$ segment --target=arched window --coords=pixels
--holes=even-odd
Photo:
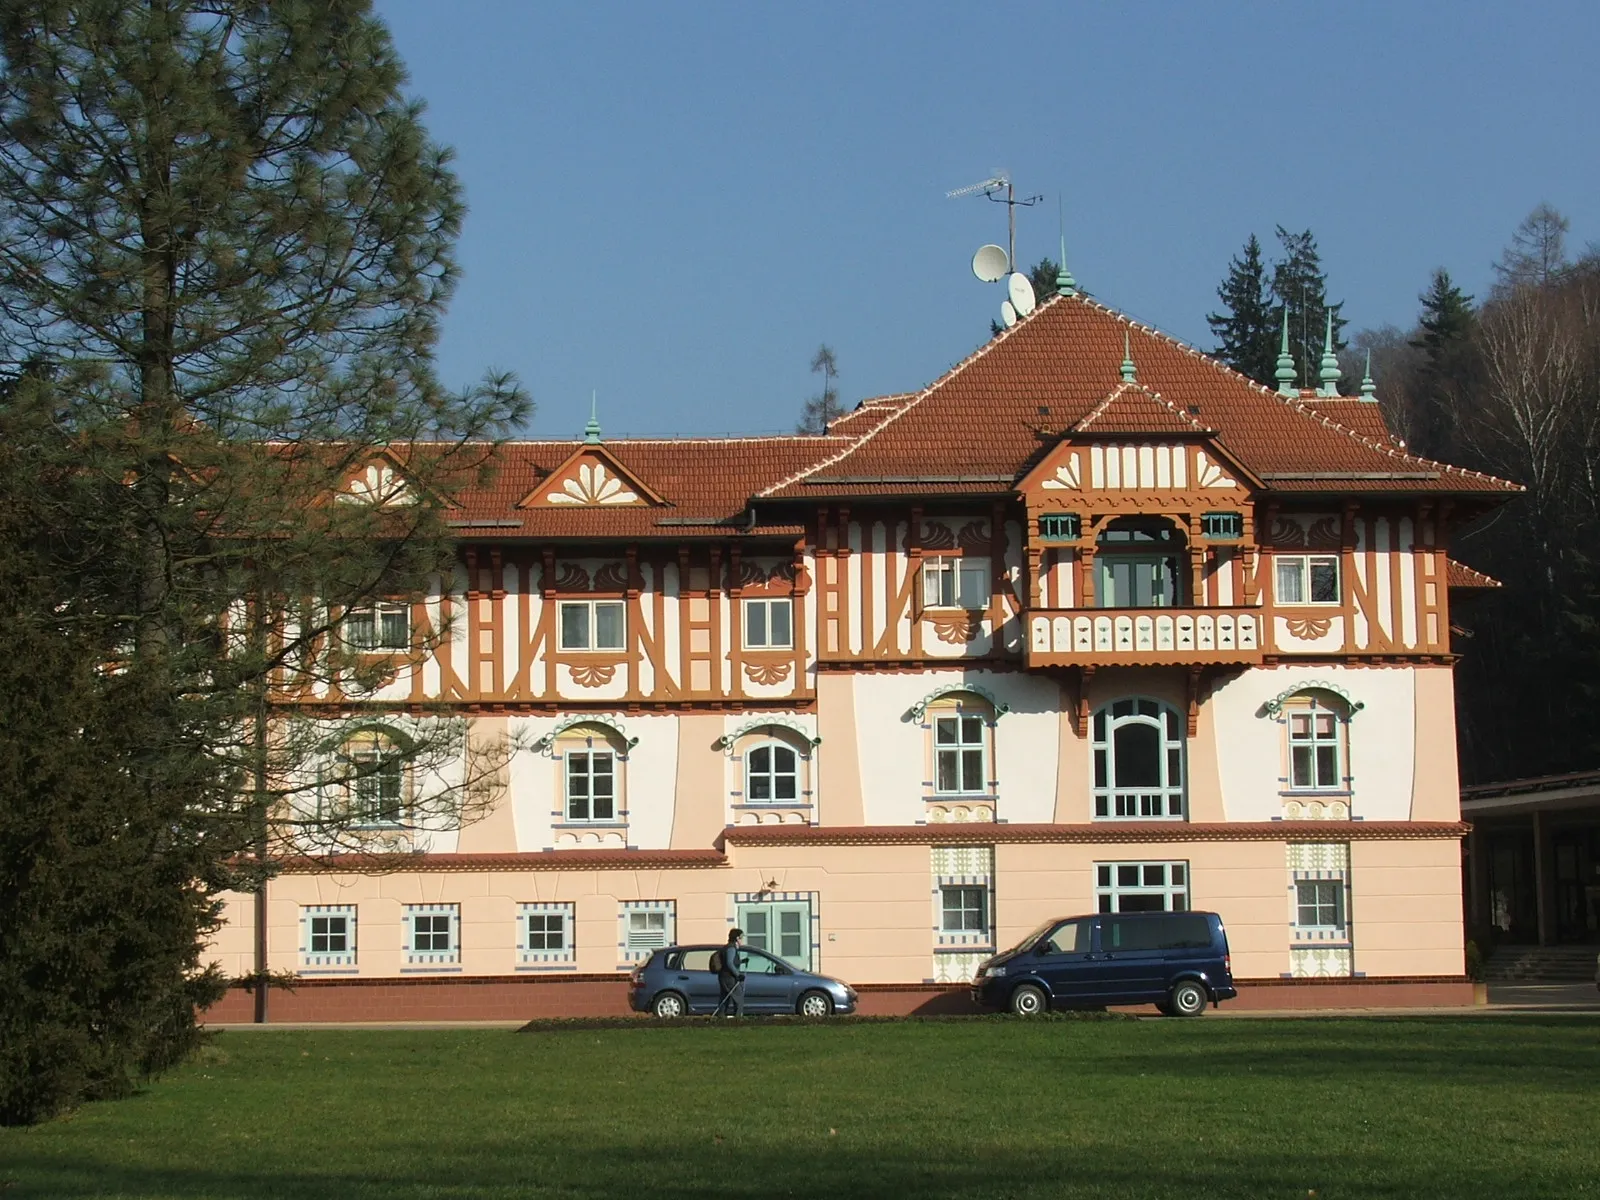
[[[360,828],[398,826],[404,824],[406,795],[406,755],[399,741],[382,729],[363,729],[348,737],[340,746],[330,773],[325,775],[322,790],[325,802],[335,793],[334,806],[342,819],[347,819]]]
[[[1331,694],[1309,691],[1290,698],[1282,704],[1282,713],[1286,728],[1288,769],[1287,776],[1288,789],[1294,791],[1343,791],[1348,789],[1347,751],[1348,747],[1349,709]]]
[[[755,803],[792,803],[798,801],[800,794],[799,764],[800,756],[793,747],[776,740],[768,740],[752,747],[745,752],[745,801]]]
[[[1177,710],[1149,698],[1126,698],[1113,701],[1094,712],[1093,724],[1094,815],[1100,819],[1183,819],[1185,815],[1185,726]]]
[[[573,725],[562,731],[556,739],[555,746],[563,767],[565,822],[615,824],[625,820],[623,769],[627,759],[627,746],[612,728],[598,723]]]
[[[1165,518],[1149,516],[1130,516],[1111,520],[1097,536],[1096,575],[1096,599],[1099,607],[1116,608],[1171,607],[1182,603],[1182,569],[1185,540],[1177,526]]]

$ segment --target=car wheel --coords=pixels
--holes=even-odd
[[[680,1018],[687,1014],[687,1003],[679,993],[667,991],[660,994],[656,997],[652,1005],[652,1011],[656,1017],[665,1019]]]
[[[1209,1000],[1206,989],[1199,982],[1192,980],[1182,980],[1174,986],[1167,1001],[1167,1009],[1172,1015],[1186,1017],[1197,1016],[1204,1012]]]
[[[1013,1013],[1020,1016],[1034,1016],[1044,1012],[1047,1006],[1045,994],[1038,986],[1031,984],[1021,984],[1013,992],[1010,999],[1010,1008]]]
[[[825,1017],[831,1015],[833,1010],[833,1004],[831,999],[825,992],[813,990],[803,994],[798,1003],[797,1008],[799,1015],[816,1018]]]

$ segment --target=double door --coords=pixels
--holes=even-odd
[[[810,928],[811,907],[808,901],[742,903],[737,906],[736,922],[745,933],[745,945],[752,949],[768,952],[801,971],[810,971],[812,967]]]

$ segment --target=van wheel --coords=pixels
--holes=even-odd
[[[1010,1001],[1010,1008],[1013,1013],[1020,1016],[1034,1016],[1044,1012],[1047,1006],[1045,995],[1040,988],[1032,984],[1021,984],[1013,991]]]
[[[1198,1016],[1204,1012],[1209,1001],[1209,997],[1205,988],[1195,980],[1183,980],[1174,986],[1167,1002],[1166,1009],[1172,1015],[1186,1017]]]
[[[819,991],[808,991],[800,998],[797,1008],[799,1015],[806,1017],[820,1018],[831,1015],[833,1007],[830,997],[826,993]]]
[[[656,1017],[666,1019],[680,1018],[686,1015],[687,1007],[685,1000],[679,993],[669,991],[659,994],[655,999],[652,1006],[652,1011]]]

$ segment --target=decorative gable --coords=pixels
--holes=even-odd
[[[1042,500],[1068,501],[1070,494],[1100,493],[1180,496],[1217,492],[1240,500],[1254,482],[1214,447],[1191,438],[1182,441],[1148,438],[1118,437],[1081,444],[1063,443],[1023,480],[1018,489]]]
[[[573,453],[536,488],[519,502],[519,509],[545,506],[600,507],[656,506],[664,503],[661,497],[642,484],[601,447],[586,445]]]
[[[379,456],[360,468],[347,480],[343,489],[336,497],[340,502],[363,503],[385,507],[415,504],[418,499],[417,491],[396,464],[386,457]]]

